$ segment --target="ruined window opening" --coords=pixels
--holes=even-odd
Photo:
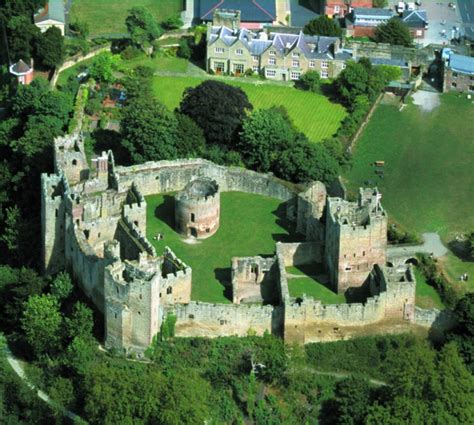
[[[367,255],[366,254],[366,251],[363,251],[363,256]]]
[[[257,274],[258,272],[258,266],[254,264],[251,267],[251,273]]]
[[[191,213],[191,222],[195,222],[195,214],[193,213]]]
[[[117,294],[119,294],[119,289],[117,286],[116,289]]]
[[[76,224],[78,227],[80,223],[79,219],[76,219]]]
[[[168,287],[167,290],[167,294],[172,294],[172,287]]]
[[[351,271],[352,269],[352,267],[348,266],[346,266],[345,269],[345,271]]]
[[[356,257],[356,253],[354,253],[353,255],[354,259]]]
[[[116,320],[117,318],[117,313],[114,313],[114,316]]]
[[[344,254],[344,258],[347,258],[347,256],[348,255]]]
[[[142,299],[142,294],[139,294],[139,299]]]
[[[138,226],[138,223],[139,225],[138,221],[134,221],[135,226],[139,227]]]
[[[88,240],[90,235],[90,231],[86,229],[85,228],[84,233],[86,240]]]
[[[220,320],[220,325],[222,325],[226,324],[226,321],[224,320]]]
[[[159,297],[161,298],[162,297],[162,293],[159,293]]]
[[[55,217],[58,217],[58,209],[56,209],[55,212]]]
[[[138,315],[141,315],[141,313],[142,312],[138,311]]]
[[[75,165],[73,166],[77,165],[77,160],[75,159],[72,160],[72,165]]]
[[[206,233],[210,233],[210,228],[207,228],[206,231]]]
[[[194,319],[194,315],[193,314],[189,314],[188,318],[190,319]]]

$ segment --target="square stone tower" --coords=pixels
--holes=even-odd
[[[375,264],[385,265],[386,261],[387,229],[387,216],[380,203],[381,195],[376,187],[375,189],[360,189],[358,202],[351,202],[338,198],[327,197],[325,251],[325,264],[328,271],[335,291],[343,294],[349,287],[361,287],[367,279],[371,270]]]

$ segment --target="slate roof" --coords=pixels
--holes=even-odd
[[[31,70],[30,66],[27,64],[21,59],[19,61],[10,67],[10,71],[15,73],[18,74],[25,74]]]
[[[299,34],[271,33],[266,37],[260,38],[258,34],[246,29],[241,29],[235,32],[226,27],[212,27],[210,36],[208,41],[208,45],[213,44],[216,40],[221,39],[227,46],[231,46],[239,39],[252,55],[260,55],[271,46],[282,56],[286,55],[296,48],[300,49],[307,59],[330,59],[334,58],[334,51],[330,48],[338,41],[337,37],[314,36],[306,35],[300,31]],[[342,60],[349,59],[352,55],[347,51],[340,51],[336,54],[336,58]]]
[[[52,20],[57,21],[64,24],[65,22],[65,18],[64,5],[62,0],[49,0],[44,9],[40,10],[35,16],[34,19],[35,23],[40,23],[48,20]]]
[[[408,10],[404,11],[402,16],[402,20],[408,27],[415,28],[424,28],[428,21],[426,11],[422,10],[406,11]]]
[[[199,15],[202,20],[207,21],[212,20],[214,9],[241,10],[241,22],[261,22],[263,23],[276,21],[276,0],[200,0],[200,6]]]
[[[474,75],[474,57],[470,57],[457,54],[450,54],[449,65],[452,70],[457,71],[462,73]]]
[[[390,19],[393,15],[394,17],[394,12],[388,9],[378,8],[354,8],[353,10],[353,14],[356,19],[359,18],[385,18]]]

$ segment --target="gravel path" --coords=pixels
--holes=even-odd
[[[387,248],[387,254],[390,256],[413,256],[417,253],[423,253],[430,254],[432,253],[435,258],[444,256],[448,251],[448,250],[443,244],[438,234],[436,233],[424,233],[422,235],[424,243],[420,245],[402,246],[395,246]]]
[[[414,104],[420,107],[422,111],[429,112],[437,108],[440,104],[439,93],[432,92],[420,90],[413,94],[413,98]]]

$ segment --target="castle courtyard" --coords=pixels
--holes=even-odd
[[[218,303],[230,303],[232,298],[231,289],[231,258],[256,255],[269,256],[274,255],[275,243],[279,241],[290,242],[299,241],[302,237],[295,234],[293,226],[284,217],[284,205],[277,199],[259,195],[237,192],[222,192],[221,197],[221,224],[216,234],[205,240],[187,240],[174,229],[174,193],[147,196],[147,236],[159,253],[168,245],[193,271],[191,300]],[[164,236],[161,240],[154,239],[158,233]]]

